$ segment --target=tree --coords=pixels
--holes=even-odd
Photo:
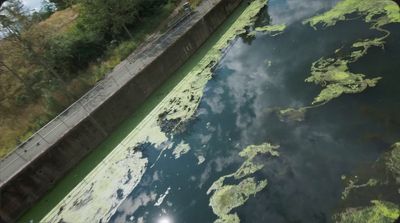
[[[28,19],[27,18],[27,12],[26,12],[22,3],[20,0],[10,0],[0,8],[0,25],[2,33],[7,37],[20,37],[21,35],[21,31],[27,24]]]
[[[33,11],[31,17],[31,18],[34,23],[38,23],[48,18],[55,12],[57,8],[55,4],[44,0],[42,0],[42,5],[39,11]]]
[[[72,3],[72,1],[70,0],[49,0],[49,2],[54,4],[57,9],[57,10],[61,10],[66,8],[70,6]]]
[[[4,61],[0,59],[0,72],[3,71],[8,71],[8,73],[9,73],[22,84],[23,84],[27,92],[33,95],[33,96],[37,96],[37,95],[34,90],[21,76],[22,75],[19,75],[17,71],[12,68],[8,65]]]
[[[132,39],[132,35],[129,30],[128,26],[134,23],[139,18],[140,0],[82,0],[82,5],[83,7],[81,24],[86,28],[105,35],[109,33],[114,37],[120,35],[123,31]]]
[[[28,30],[33,24],[28,12],[25,9],[21,1],[19,0],[8,0],[0,9],[0,31],[6,38],[15,42],[25,51],[26,57],[34,63],[40,66],[46,70],[50,74],[55,78],[63,83],[65,82],[62,77],[50,66],[49,66],[41,55],[35,51],[33,41],[30,37],[26,37],[22,34],[24,30]]]

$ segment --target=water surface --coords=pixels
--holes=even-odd
[[[383,76],[377,86],[358,94],[343,95],[322,106],[308,110],[304,122],[282,122],[276,114],[277,109],[308,106],[321,91],[321,87],[304,81],[309,75],[312,63],[323,57],[333,57],[337,48],[350,46],[355,42],[363,39],[383,36],[378,31],[374,30],[360,18],[340,22],[334,26],[316,31],[308,25],[301,24],[303,20],[330,9],[338,0],[270,0],[269,5],[258,18],[256,26],[272,24],[286,24],[287,28],[282,34],[275,36],[258,32],[253,38],[244,35],[236,39],[228,48],[225,55],[213,72],[213,77],[206,86],[202,100],[194,118],[188,123],[183,131],[168,135],[170,145],[175,145],[170,149],[162,152],[150,143],[142,143],[139,148],[149,160],[148,167],[139,184],[120,205],[110,222],[134,222],[167,223],[166,218],[170,219],[169,223],[191,222],[196,223],[212,222],[218,218],[209,206],[210,196],[206,192],[214,182],[222,176],[235,172],[244,161],[238,154],[243,148],[268,142],[279,146],[280,157],[258,156],[256,161],[265,165],[263,169],[253,175],[259,180],[268,179],[267,187],[250,198],[244,205],[234,209],[238,214],[242,222],[330,222],[333,214],[347,205],[341,198],[345,185],[342,176],[352,176],[372,165],[392,144],[400,140],[400,91],[399,84],[400,58],[400,23],[385,27],[392,32],[387,39],[384,49],[373,47],[358,61],[350,64],[351,72],[364,74],[369,78]],[[147,109],[142,110],[143,114],[133,120],[128,120],[123,127],[101,150],[101,156],[93,156],[70,175],[65,181],[71,181],[60,190],[56,188],[31,214],[38,220],[44,215],[132,130],[144,115],[151,110],[172,87],[169,86],[160,93]],[[190,63],[181,70],[171,85],[175,85],[182,78],[216,41],[212,39]],[[190,145],[191,150],[176,160],[172,150],[183,141]],[[370,197],[351,199],[352,205],[369,205]],[[384,197],[388,201],[400,204],[400,196]],[[243,9],[244,5],[227,23],[231,24]],[[23,219],[32,219],[30,213]],[[227,31],[225,26],[219,32]]]
[[[350,66],[351,72],[364,74],[369,78],[383,76],[376,88],[370,88],[359,94],[344,95],[308,112],[303,122],[281,122],[273,110],[279,108],[308,106],[320,91],[322,87],[304,81],[310,74],[311,64],[320,58],[334,55],[335,50],[363,39],[382,36],[379,32],[372,30],[361,18],[339,23],[333,27],[318,31],[302,24],[303,20],[332,7],[338,1],[314,0],[271,0],[268,8],[262,13],[256,25],[287,23],[287,28],[281,35],[275,36],[259,33],[254,38],[240,37],[230,47],[223,59],[215,70],[213,78],[206,86],[205,93],[195,117],[183,132],[170,136],[170,141],[177,144],[183,140],[190,145],[191,150],[175,161],[172,150],[168,150],[157,160],[160,151],[147,144],[142,145],[142,150],[149,159],[149,166],[141,182],[119,208],[111,222],[160,222],[163,216],[168,216],[174,222],[212,222],[217,218],[209,205],[210,196],[206,192],[213,182],[222,176],[234,172],[244,161],[237,155],[245,146],[267,142],[280,145],[280,158],[259,157],[259,161],[266,166],[254,175],[259,179],[268,179],[268,186],[247,201],[243,206],[235,209],[242,222],[329,222],[333,214],[343,207],[341,196],[344,189],[343,175],[353,175],[356,170],[371,165],[395,142],[400,139],[400,91],[399,84],[400,56],[400,24],[387,26],[392,33],[388,38],[384,49],[371,48],[366,55]],[[169,191],[160,206],[155,205],[165,191]],[[199,156],[205,157],[205,162],[197,165]],[[360,199],[357,204],[366,205],[370,201]],[[392,202],[400,202],[400,197],[391,197]]]

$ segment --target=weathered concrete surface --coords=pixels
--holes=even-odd
[[[193,54],[234,10],[242,0],[216,0],[204,2],[199,11],[186,20],[180,25],[161,38],[156,40],[140,50],[140,55],[136,52],[114,69],[101,83],[48,125],[43,128],[28,141],[14,152],[0,162],[0,222],[11,222],[16,220],[23,212],[29,208],[50,189],[61,178],[86,155],[95,148],[125,119],[130,115],[166,80]]]

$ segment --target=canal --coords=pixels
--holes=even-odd
[[[400,116],[400,75],[400,14],[398,5],[390,0],[384,0],[377,4],[373,1],[341,0],[271,0],[267,3],[263,0],[255,0],[249,5],[243,4],[189,61],[101,146],[72,171],[44,198],[22,218],[20,222],[139,222],[169,223],[186,222],[322,222],[359,220],[374,217],[385,222],[393,222],[400,216],[400,176],[398,162],[400,158]]]

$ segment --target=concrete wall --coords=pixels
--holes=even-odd
[[[23,212],[30,208],[43,196],[74,166],[78,164],[88,153],[93,151],[106,139],[108,134],[113,131],[140,106],[158,88],[181,66],[185,63],[235,9],[242,0],[221,0],[218,4],[184,34],[149,65],[123,86],[87,118],[70,131],[55,144],[48,148],[45,152],[26,167],[19,171],[17,175],[4,184],[0,189],[0,222],[13,222],[21,216]]]

